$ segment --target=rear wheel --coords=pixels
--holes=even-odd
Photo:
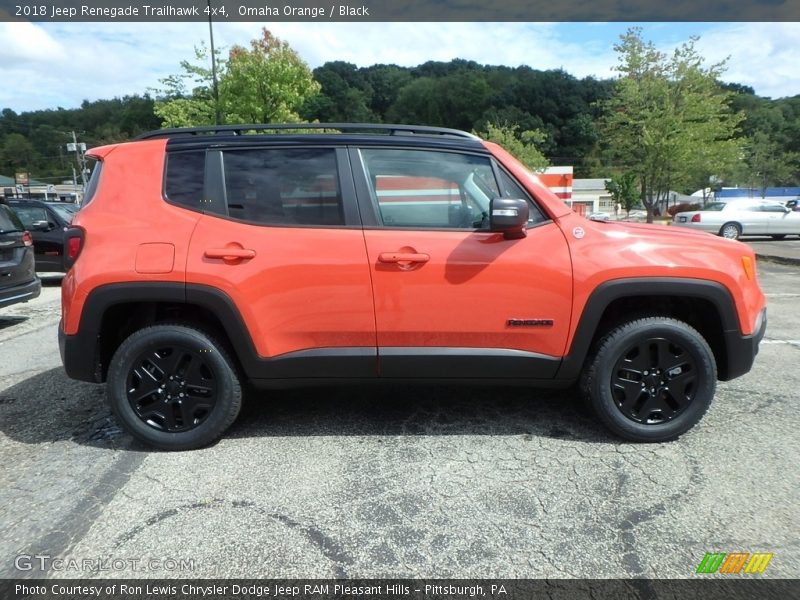
[[[615,433],[628,440],[640,442],[661,442],[675,439],[695,425],[707,410],[714,395],[716,383],[716,366],[713,354],[705,340],[695,329],[680,321],[665,317],[649,317],[626,323],[616,328],[603,337],[589,361],[581,382],[582,391],[599,418]]]
[[[168,324],[152,326],[135,332],[120,345],[110,363],[107,386],[107,397],[114,415],[129,433],[138,439],[159,448],[171,450],[184,450],[205,446],[219,438],[234,421],[240,410],[242,394],[239,380],[232,362],[222,346],[205,332],[188,326]]]
[[[719,235],[727,239],[731,239],[735,240],[739,238],[742,231],[741,227],[738,223],[732,222],[725,223],[720,229]]]

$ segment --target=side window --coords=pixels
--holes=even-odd
[[[361,149],[361,156],[373,200],[378,210],[382,224],[390,227],[453,228],[486,229],[489,225],[489,200],[499,194],[489,157],[434,151],[387,149]]]
[[[234,218],[265,224],[306,226],[321,225],[335,226],[344,224],[341,193],[339,187],[335,150],[320,148],[295,149],[291,147],[271,149],[229,150],[224,152],[224,174],[229,215]]]
[[[26,229],[32,229],[34,222],[41,221],[46,221],[50,220],[45,209],[40,207],[32,206],[14,206],[14,210]]]
[[[785,213],[785,207],[780,204],[763,204],[760,209],[764,212],[781,213]]]
[[[170,201],[200,211],[203,198],[204,186],[205,151],[201,150],[168,153],[166,164],[165,185],[165,194]]]
[[[504,171],[500,168],[500,177],[499,175],[501,193],[503,197],[508,198],[526,199],[530,196],[519,186],[519,184]],[[542,212],[536,205],[529,202],[530,207],[530,211],[528,223],[533,224],[539,223],[546,220]]]

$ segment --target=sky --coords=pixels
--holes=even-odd
[[[214,23],[216,46],[246,45],[264,26],[289,43],[312,68],[337,59],[363,66],[386,62],[411,67],[430,60],[448,61],[457,57],[485,64],[515,66],[526,65],[536,69],[562,69],[575,76],[612,77],[617,60],[612,46],[628,27],[636,25],[643,27],[643,36],[667,53],[693,35],[701,36],[697,46],[710,65],[728,58],[728,68],[723,80],[749,85],[760,95],[775,98],[800,94],[800,69],[797,64],[800,23],[369,23]],[[93,100],[143,93],[158,87],[160,78],[180,72],[179,61],[194,58],[193,46],[208,40],[208,23],[0,23],[0,107],[18,111],[77,107],[84,99]]]

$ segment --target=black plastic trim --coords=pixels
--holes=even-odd
[[[415,347],[380,347],[378,350],[381,378],[490,379],[548,379],[554,376],[561,361],[560,357],[555,357],[513,349],[489,348]]]
[[[679,297],[700,298],[711,302],[715,307],[722,323],[728,365],[718,365],[720,378],[726,380],[732,378],[730,368],[731,364],[752,365],[753,355],[741,357],[742,347],[735,343],[736,337],[742,338],[735,304],[729,291],[721,284],[716,282],[685,278],[632,278],[608,281],[597,287],[590,296],[584,308],[571,346],[556,375],[557,379],[576,380],[579,376],[604,312],[613,301],[627,297],[652,296],[656,298]],[[737,373],[740,375],[747,370]]]

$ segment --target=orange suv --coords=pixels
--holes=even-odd
[[[765,298],[757,282],[753,250],[743,244],[702,233],[657,226],[590,221],[576,214],[502,147],[457,130],[405,125],[302,124],[225,126],[155,131],[128,143],[100,147],[88,152],[97,162],[82,206],[66,236],[68,271],[62,285],[61,356],[69,377],[107,384],[107,397],[117,419],[133,436],[161,449],[190,449],[219,438],[238,416],[245,381],[259,388],[379,381],[469,382],[564,387],[578,383],[599,417],[613,432],[629,440],[657,442],[674,439],[697,423],[711,403],[717,380],[729,380],[750,370],[766,325]]]

